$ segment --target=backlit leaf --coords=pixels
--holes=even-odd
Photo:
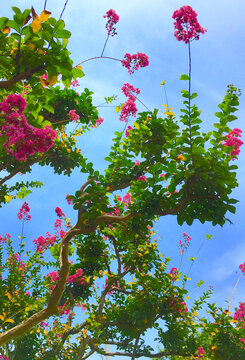
[[[41,22],[45,22],[49,17],[51,14],[51,12],[46,10],[43,10],[40,16],[40,20]]]
[[[4,34],[8,34],[10,31],[11,30],[10,27],[7,26],[3,28],[2,31]]]
[[[40,30],[41,26],[41,21],[40,23],[39,17],[37,18],[35,18],[31,24],[33,31],[34,32],[36,32]]]

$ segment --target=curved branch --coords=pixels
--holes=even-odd
[[[5,89],[10,87],[15,84],[21,80],[25,79],[29,79],[34,73],[38,72],[46,67],[45,65],[39,65],[39,66],[29,69],[13,77],[9,80],[0,81],[0,88],[4,88]]]

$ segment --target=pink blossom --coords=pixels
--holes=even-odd
[[[147,182],[147,177],[143,175],[141,176],[136,180],[138,181],[142,181]]]
[[[62,227],[62,220],[58,219],[57,218],[54,225],[54,229],[58,228],[61,229]]]
[[[0,234],[0,243],[4,244],[5,243],[7,242],[7,237],[6,236],[2,237]]]
[[[241,320],[244,318],[245,318],[245,303],[241,303],[240,302],[239,307],[236,311],[234,315],[234,320],[240,321]]]
[[[100,117],[99,118],[95,120],[95,122],[97,127],[103,123],[104,119]],[[91,125],[92,128],[96,127],[92,125]]]
[[[244,263],[239,265],[239,269],[244,273],[245,273],[245,261]]]
[[[244,144],[243,143],[238,137],[241,137],[242,130],[235,128],[231,132],[226,135],[227,139],[224,144],[226,146],[232,147],[233,149],[230,154],[232,156],[232,160],[235,160],[234,156],[235,156],[239,155],[240,151],[240,147]]]
[[[29,221],[31,219],[31,215],[27,214],[31,211],[30,210],[29,206],[27,202],[24,202],[21,207],[17,215],[20,220]]]
[[[63,231],[65,230],[60,230],[60,237],[63,238],[66,234],[68,232]]]
[[[129,84],[130,83],[126,83],[126,85],[125,83],[121,89],[125,96],[128,97],[135,96],[133,95],[131,94],[133,93],[140,94],[140,90],[138,88],[134,88],[134,86]]]
[[[70,110],[68,114],[69,119],[74,122],[76,122],[79,118],[80,120],[80,118],[78,114],[76,114],[76,110]]]
[[[195,11],[193,10],[191,6],[183,6],[178,10],[174,11],[172,18],[176,20],[174,23],[174,26],[175,30],[174,35],[178,41],[184,41],[186,44],[190,42],[190,40],[198,40],[201,33],[203,34],[208,30],[204,28],[198,23],[197,19],[197,15]]]
[[[133,116],[136,117],[137,109],[135,104],[136,98],[135,94],[133,93],[140,94],[140,90],[138,88],[134,88],[133,86],[128,83],[127,83],[123,85],[122,90],[122,91],[127,98],[128,96],[128,100],[123,104],[119,120],[127,122],[129,116]]]
[[[149,58],[146,54],[140,53],[135,54],[131,55],[127,53],[126,53],[123,60],[121,61],[122,65],[128,69],[129,74],[132,74],[134,71],[139,69],[139,67],[145,67],[149,65]]]
[[[48,327],[48,324],[46,322],[42,321],[40,324],[42,328]]]
[[[183,235],[184,239],[183,243],[180,239],[178,247],[181,249],[179,252],[180,255],[182,255],[185,249],[186,250],[190,244],[190,240],[192,240],[190,236],[186,235],[188,234],[184,232],[182,235]]]
[[[76,87],[80,86],[76,78],[75,80],[71,81],[71,86]]]
[[[129,193],[127,192],[125,196],[124,196],[122,201],[126,206],[127,208],[129,203],[130,205],[131,203],[131,197]]]
[[[178,271],[176,267],[172,268],[171,267],[170,274],[175,277],[176,277],[176,276],[178,273]]]
[[[4,141],[3,146],[9,154],[19,161],[23,161],[27,159],[27,155],[31,156],[39,152],[46,152],[53,146],[54,140],[56,137],[56,132],[51,127],[47,126],[39,129],[29,125],[23,113],[26,106],[26,102],[22,96],[17,94],[10,94],[0,104],[0,113],[2,110],[5,114],[5,121],[0,126],[0,137],[4,135]]]
[[[109,35],[113,36],[117,34],[116,29],[114,25],[119,21],[119,17],[113,9],[111,9],[106,12],[106,13],[107,14],[102,17],[107,18],[107,22],[105,27],[106,27],[108,35],[109,37]]]
[[[158,176],[162,177],[165,177],[166,174],[163,173]]]
[[[72,283],[76,282],[80,285],[82,284],[83,280],[84,280],[83,275],[84,274],[82,269],[77,269],[76,273],[73,275],[68,276],[67,283]]]
[[[205,352],[203,348],[202,347],[198,347],[198,351],[197,354],[199,359],[204,357],[202,356],[205,355]]]
[[[69,205],[73,203],[72,199],[67,198],[71,195],[67,194],[69,195],[66,195],[66,199],[68,204]]]
[[[128,126],[126,130],[125,135],[127,138],[129,135],[129,131],[133,129],[131,126]]]
[[[140,164],[139,160],[136,160],[134,164],[134,166],[139,166]]]
[[[121,113],[119,119],[121,121],[127,122],[129,116],[133,116],[136,117],[137,110],[135,103],[132,99],[129,98],[123,105],[122,108]]]
[[[58,217],[60,218],[64,216],[65,218],[65,215],[59,207],[56,207],[55,211]]]
[[[52,246],[56,243],[57,239],[56,235],[54,236],[52,236],[48,233],[46,233],[46,237],[40,236],[36,239],[33,240],[33,243],[37,246],[36,251],[36,252],[43,253],[44,251],[44,250],[48,249],[48,247]]]

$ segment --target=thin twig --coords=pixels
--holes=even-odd
[[[109,33],[108,35],[105,42],[104,46],[102,50],[101,57],[103,57],[104,51],[110,35]]]
[[[68,2],[68,0],[66,0],[66,1],[63,8],[61,13],[59,19],[61,19],[65,10],[66,6]]]

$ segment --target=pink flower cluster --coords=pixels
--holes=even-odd
[[[125,207],[128,207],[128,204],[132,203],[131,202],[131,197],[129,193],[127,192],[125,196],[124,195],[123,199],[119,196],[117,196],[117,201],[119,201],[125,204]]]
[[[133,129],[131,126],[128,126],[125,132],[125,136],[128,137],[129,135],[129,131]]]
[[[234,320],[241,321],[244,317],[245,319],[245,303],[241,303],[240,302],[239,307],[236,311],[234,315]]]
[[[73,203],[72,199],[67,198],[71,195],[67,194],[66,197],[66,198],[68,205],[71,205]]]
[[[79,118],[80,120],[80,118],[78,114],[76,114],[76,110],[70,110],[68,114],[69,119],[74,122],[76,122]]]
[[[139,69],[139,67],[145,67],[149,65],[149,57],[145,54],[143,53],[139,53],[131,55],[128,53],[126,53],[123,60],[121,62],[124,67],[128,69],[129,74],[132,74],[134,71]]]
[[[6,260],[9,264],[9,265],[13,267],[18,266],[18,272],[19,272],[23,273],[21,275],[23,276],[26,271],[26,266],[24,262],[20,260],[19,255],[18,253],[14,253],[13,256],[11,253],[10,256]]]
[[[244,263],[239,265],[239,269],[244,273],[245,273],[245,261]]]
[[[72,283],[77,282],[80,286],[82,283],[86,284],[86,282],[83,282],[83,270],[81,269],[77,269],[76,273],[74,275],[68,276],[67,283]]]
[[[51,236],[47,231],[45,239],[43,236],[39,236],[38,238],[33,240],[33,243],[36,244],[37,248],[36,247],[36,252],[43,253],[44,251],[45,250],[49,248],[47,247],[53,246],[57,240],[56,234],[55,236]]]
[[[71,82],[71,86],[76,87],[80,86],[80,85],[77,79],[76,79],[72,81]]]
[[[0,360],[11,360],[9,358],[2,355],[0,355]]]
[[[21,95],[15,94],[10,94],[0,104],[0,112],[4,112],[6,116],[6,120],[0,126],[0,137],[5,135],[6,140],[3,145],[9,154],[19,161],[23,161],[27,159],[27,155],[31,156],[38,152],[46,152],[53,146],[54,140],[56,137],[56,132],[51,127],[47,126],[44,128],[39,129],[29,125],[23,113],[26,106],[25,99]]]
[[[0,243],[4,243],[3,244],[7,242],[7,238],[11,239],[9,238],[11,238],[10,234],[6,233],[6,236],[2,237],[0,234]]]
[[[172,280],[173,282],[176,278],[178,274],[178,271],[176,267],[172,268],[171,267],[170,274],[172,276]]]
[[[147,182],[147,177],[143,175],[141,176],[136,180],[138,181],[142,181]]]
[[[184,232],[182,235],[183,235],[184,239],[184,241],[180,240],[179,241],[179,245],[178,245],[180,249],[179,254],[182,255],[185,249],[186,250],[190,244],[190,240],[191,240],[193,239]]]
[[[113,36],[117,34],[116,29],[114,25],[119,21],[119,17],[113,9],[111,9],[106,12],[106,13],[107,14],[102,17],[107,18],[107,22],[105,27],[106,27],[108,35],[109,37],[109,35]]]
[[[95,120],[96,125],[97,127],[103,123],[104,119],[100,117],[99,118]],[[95,126],[93,125],[90,126],[93,128],[95,128]]]
[[[76,273],[73,275],[68,276],[67,281],[67,283],[71,284],[72,283],[76,282],[80,285],[83,283],[85,285],[87,284],[83,277],[83,270],[81,269],[77,269]],[[49,278],[50,283],[56,282],[59,278],[59,274],[55,271],[52,272],[46,275],[46,278],[50,277]],[[52,285],[48,288],[51,289],[51,290],[55,288],[55,285]]]
[[[243,143],[238,137],[241,137],[242,130],[235,128],[230,133],[226,135],[227,139],[224,144],[225,146],[229,146],[233,148],[232,152],[229,154],[233,157],[232,160],[235,160],[234,156],[235,156],[239,155],[240,151],[240,149],[239,149]]]
[[[61,313],[60,312],[61,317],[63,315],[69,315],[70,311],[70,307],[69,305],[65,303],[63,306],[58,306],[58,310],[59,309]],[[73,314],[74,316],[74,313]]]
[[[170,299],[170,304],[169,304],[171,309],[178,312],[179,313],[183,315],[186,312],[188,312],[188,309],[186,303],[181,301],[180,299],[176,298],[175,299],[171,298]]]
[[[204,34],[207,30],[202,27],[197,20],[197,15],[195,11],[193,10],[191,6],[185,5],[187,6],[183,6],[178,10],[174,11],[172,18],[175,20],[174,25],[175,30],[174,35],[178,41],[184,41],[186,44],[190,42],[190,40],[198,40],[201,33]]]
[[[59,218],[64,217],[65,217],[65,215],[59,207],[56,207],[55,211],[57,215]]]
[[[133,93],[140,94],[140,90],[138,88],[134,88],[133,86],[128,83],[127,83],[123,85],[122,90],[122,91],[127,98],[128,96],[128,100],[123,104],[121,112],[119,119],[121,121],[127,122],[129,116],[133,116],[136,117],[137,109],[135,104],[136,98],[136,96],[131,93]]]
[[[198,359],[203,358],[204,354],[205,356],[205,351],[202,347],[198,347],[198,353],[197,351]]]
[[[31,219],[31,215],[27,214],[31,211],[30,210],[29,206],[27,202],[24,202],[21,207],[18,213],[17,212],[18,219],[22,220],[23,218],[23,221],[29,221]]]

